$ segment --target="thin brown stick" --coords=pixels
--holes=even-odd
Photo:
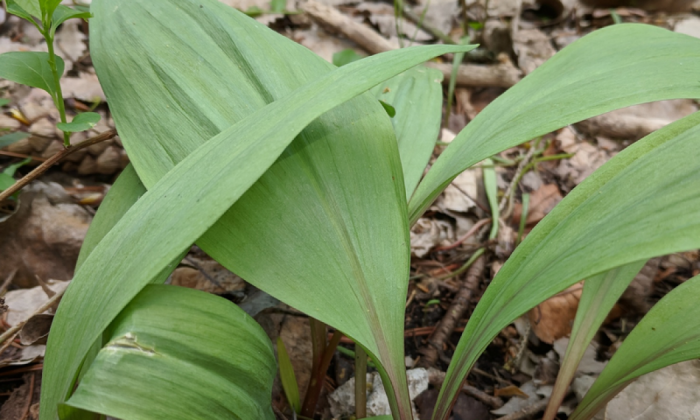
[[[478,222],[464,235],[452,244],[445,246],[435,248],[434,251],[442,251],[454,249],[464,242],[464,241],[478,232],[480,228],[487,224],[491,222],[491,218],[486,218],[488,219],[483,219]]]
[[[368,26],[356,21],[339,11],[334,7],[323,4],[313,0],[308,0],[301,8],[315,21],[325,28],[332,32],[340,34],[356,43],[369,53],[376,54],[392,50],[398,47]],[[491,65],[461,64],[458,68],[456,82],[458,86],[495,87],[511,87],[521,79],[521,71],[511,63],[508,57],[503,55],[497,64]],[[452,63],[437,63],[431,62],[426,65],[440,70],[443,74],[445,83],[449,82],[452,71]]]
[[[311,377],[311,382],[302,406],[301,415],[309,418],[313,418],[323,385],[324,384],[325,374],[329,367],[337,347],[343,335],[340,331],[336,330],[333,335],[324,353],[324,355],[315,377]]]
[[[0,294],[4,293],[5,291],[9,286],[13,280],[18,270],[19,269],[14,269],[8,276],[0,287]]]
[[[24,177],[19,180],[9,188],[1,193],[0,194],[0,203],[48,170],[52,166],[60,161],[67,156],[77,151],[98,143],[111,139],[117,134],[115,130],[110,130],[76,144],[57,153],[51,157]]]
[[[466,314],[472,295],[477,289],[481,281],[485,266],[485,259],[483,255],[476,259],[467,272],[466,279],[462,284],[459,291],[453,300],[448,310],[437,326],[434,335],[428,339],[427,345],[423,346],[419,351],[423,356],[420,363],[422,367],[433,367],[438,359],[444,343],[451,335],[460,319]]]
[[[0,336],[0,344],[5,342],[9,337],[13,336],[21,330],[21,329],[27,322],[32,316],[43,313],[56,303],[61,297],[67,289],[67,286],[53,296],[33,313],[30,317],[10,328],[1,335]]]
[[[0,155],[1,155],[20,158],[30,158],[37,161],[43,162],[47,160],[48,159],[36,157],[29,155],[25,154],[6,151],[0,151]]]
[[[475,387],[464,384],[461,391],[470,396],[488,405],[494,409],[497,409],[505,405],[502,399],[498,397],[492,396],[485,392]],[[440,388],[442,386],[446,373],[433,368],[428,369],[429,379],[429,383],[436,388]]]
[[[30,410],[34,392],[35,382],[35,378],[36,374],[35,373],[31,373],[31,377],[29,387],[26,406],[24,410],[24,413],[20,420],[26,420],[29,415]]]

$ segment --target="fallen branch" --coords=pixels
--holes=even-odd
[[[322,26],[330,31],[340,34],[356,43],[372,55],[396,49],[395,45],[368,26],[358,22],[340,12],[336,8],[319,3],[313,0],[309,0],[301,7],[309,16]],[[462,86],[489,87],[511,87],[520,80],[520,72],[505,55],[499,64],[493,65],[485,65],[463,64],[459,66],[457,77],[457,85]],[[452,69],[452,64],[438,63],[427,63],[428,66],[436,68],[442,72],[446,82],[449,81]]]
[[[521,79],[521,71],[513,65],[508,58],[504,58],[499,64],[491,65],[461,64],[458,69],[456,85],[461,86],[486,87],[498,87],[507,88],[513,86]],[[451,76],[452,68],[452,64],[446,63],[427,62],[426,66],[438,69],[444,74],[444,83],[448,82]]]
[[[576,128],[592,136],[600,135],[615,139],[624,139],[637,140],[671,123],[669,120],[657,118],[646,118],[633,115],[614,113],[597,116],[580,122],[576,124]]]
[[[0,193],[0,203],[41,175],[45,172],[52,166],[71,154],[77,151],[98,143],[111,139],[117,134],[115,130],[109,130],[91,138],[85,140],[75,145],[65,149],[55,154],[33,170],[27,175],[19,180],[9,188]]]
[[[495,409],[501,408],[504,404],[502,399],[498,397],[492,396],[485,392],[475,387],[464,384],[461,390],[463,392],[469,396],[478,400]],[[429,368],[428,371],[429,379],[429,383],[436,388],[440,388],[442,386],[446,373],[433,368]]]
[[[428,339],[428,344],[419,349],[419,353],[423,355],[419,364],[423,367],[433,367],[438,359],[443,345],[453,332],[458,322],[465,314],[469,306],[472,295],[477,289],[480,283],[485,266],[485,259],[482,255],[477,258],[467,272],[466,278],[462,284],[457,294],[454,298],[448,310],[437,326],[434,335]]]
[[[312,0],[310,0],[302,5],[302,9],[313,19],[322,26],[336,33],[338,33],[353,41],[372,54],[376,54],[392,50],[397,48],[392,43],[369,27],[361,23],[355,21],[340,12],[334,7],[325,5]]]

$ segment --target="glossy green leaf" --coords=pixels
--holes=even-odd
[[[470,319],[455,352],[436,406],[435,419],[445,419],[451,402],[457,394],[464,379],[478,357],[497,334],[513,320],[542,301],[580,280],[639,260],[700,247],[700,164],[696,153],[700,145],[700,113],[695,113],[658,131],[629,147],[608,162],[578,186],[538,224],[502,267],[481,299]]]
[[[80,268],[63,300],[51,330],[45,364],[41,419],[53,419],[57,404],[67,396],[73,375],[87,349],[120,310],[153,278],[196,240],[212,256],[248,280],[311,315],[355,333],[392,368],[390,380],[407,399],[405,379],[395,365],[403,366],[403,305],[408,269],[408,236],[401,175],[394,138],[377,136],[383,131],[391,134],[391,126],[377,127],[375,116],[384,113],[375,99],[366,96],[359,105],[344,105],[328,126],[317,119],[290,149],[284,150],[301,130],[328,110],[430,57],[469,47],[441,46],[406,49],[374,56],[332,72],[330,67],[305,49],[216,1],[183,2],[177,9],[160,2],[121,1],[118,8],[111,1],[99,0],[92,2],[94,17],[91,34],[93,57],[123,141],[142,180],[150,188],[100,242]],[[328,165],[377,178],[338,193],[339,183],[330,183]],[[371,121],[372,136],[345,141],[342,125],[356,130],[364,119]],[[368,161],[381,160],[373,172],[347,158],[353,147],[369,154]],[[369,199],[371,215],[365,202],[344,203],[345,199],[367,191],[368,185],[376,185],[378,193]],[[309,163],[307,159],[327,158],[327,149],[335,147],[344,160]],[[332,213],[340,205],[365,206],[347,211],[360,219],[342,220],[346,213]],[[219,224],[202,236],[245,191],[245,199],[229,210]],[[323,228],[314,232],[298,221],[285,228],[291,217]],[[388,221],[380,232],[364,220]],[[306,265],[299,255],[311,261],[321,257],[325,265]],[[306,185],[294,175],[313,176]],[[364,241],[355,242],[349,232],[363,235]],[[328,291],[331,280],[341,286]],[[315,198],[303,208],[300,201]],[[267,170],[265,177],[246,191]],[[309,79],[312,83],[293,89]],[[299,247],[300,238],[309,241]]]
[[[647,261],[642,260],[613,269],[586,279],[578,307],[568,346],[557,377],[543,420],[553,420],[566,394],[586,349],[615,304]]]
[[[1,136],[0,137],[0,148],[2,148],[21,140],[30,136],[28,133],[19,131],[15,132]]]
[[[8,10],[9,12],[17,15],[28,20],[31,20],[31,16],[41,19],[42,16],[41,11],[40,0],[7,0]],[[15,12],[26,13],[32,15],[29,17]]]
[[[9,52],[0,55],[0,77],[10,80],[14,82],[42,89],[46,91],[54,98],[56,91],[56,87],[54,81],[52,72],[48,62],[50,54],[42,52],[26,52]],[[65,63],[60,57],[56,57],[56,64],[59,75],[63,74]]]
[[[101,118],[101,116],[99,113],[91,112],[86,112],[76,115],[70,123],[60,123],[56,124],[57,128],[63,131],[68,132],[77,132],[89,130],[93,128],[97,124]]]
[[[280,380],[289,404],[295,413],[299,414],[301,409],[301,403],[298,385],[292,364],[282,339],[278,337],[277,342],[277,351],[279,363]]]
[[[89,11],[77,10],[63,5],[59,5],[55,10],[53,14],[52,23],[50,33],[53,37],[59,25],[69,19],[74,18],[88,19],[92,16]]]
[[[234,304],[220,297],[192,289],[160,285],[152,285],[145,288],[117,317],[110,327],[106,345],[101,349],[76,391],[67,403],[74,407],[122,419],[240,419],[275,419],[271,405],[272,384],[277,370],[271,343],[262,328],[250,317]]]
[[[334,65],[340,67],[363,58],[363,56],[359,54],[353,49],[348,48],[344,50],[334,53],[332,57],[332,61]]]
[[[372,90],[376,98],[393,106],[397,113],[391,120],[396,134],[403,171],[407,199],[411,196],[427,165],[438,137],[442,113],[442,83],[443,77],[440,71],[422,66],[418,66],[391,79],[380,84]]]
[[[657,303],[627,337],[574,412],[569,416],[570,420],[589,420],[609,401],[637,377],[676,363],[692,359],[700,358],[700,306],[697,301],[700,294],[700,276],[696,276],[682,284],[668,294]]]
[[[700,84],[697,76],[700,72],[700,39],[672,32],[656,27],[637,24],[621,24],[597,30],[568,46],[490,104],[456,137],[441,155],[419,186],[411,200],[409,208],[409,219],[413,224],[437,196],[460,172],[485,158],[521,143],[573,123],[611,110],[645,102],[677,98],[700,98]]]

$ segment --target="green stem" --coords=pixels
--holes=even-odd
[[[54,37],[49,34],[48,30],[43,33],[46,39],[48,48],[49,60],[48,62],[52,71],[55,88],[55,94],[54,101],[59,111],[61,122],[66,123],[67,122],[65,110],[65,105],[63,100],[62,91],[60,84],[60,76],[58,73],[56,62],[56,57],[54,49]],[[66,148],[70,147],[70,140],[68,132],[64,132],[64,145]],[[44,25],[45,28],[50,28],[50,21],[48,26]]]

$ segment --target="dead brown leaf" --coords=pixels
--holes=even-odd
[[[568,335],[571,331],[583,288],[583,282],[579,282],[560,293],[545,301],[536,307],[529,311],[528,316],[533,331],[539,339],[549,344],[551,344],[558,339]]]
[[[526,221],[527,225],[532,226],[544,218],[563,198],[557,184],[545,184],[531,194],[529,207]],[[519,203],[514,206],[513,217],[513,222],[517,224],[520,220],[522,212],[522,205]]]

